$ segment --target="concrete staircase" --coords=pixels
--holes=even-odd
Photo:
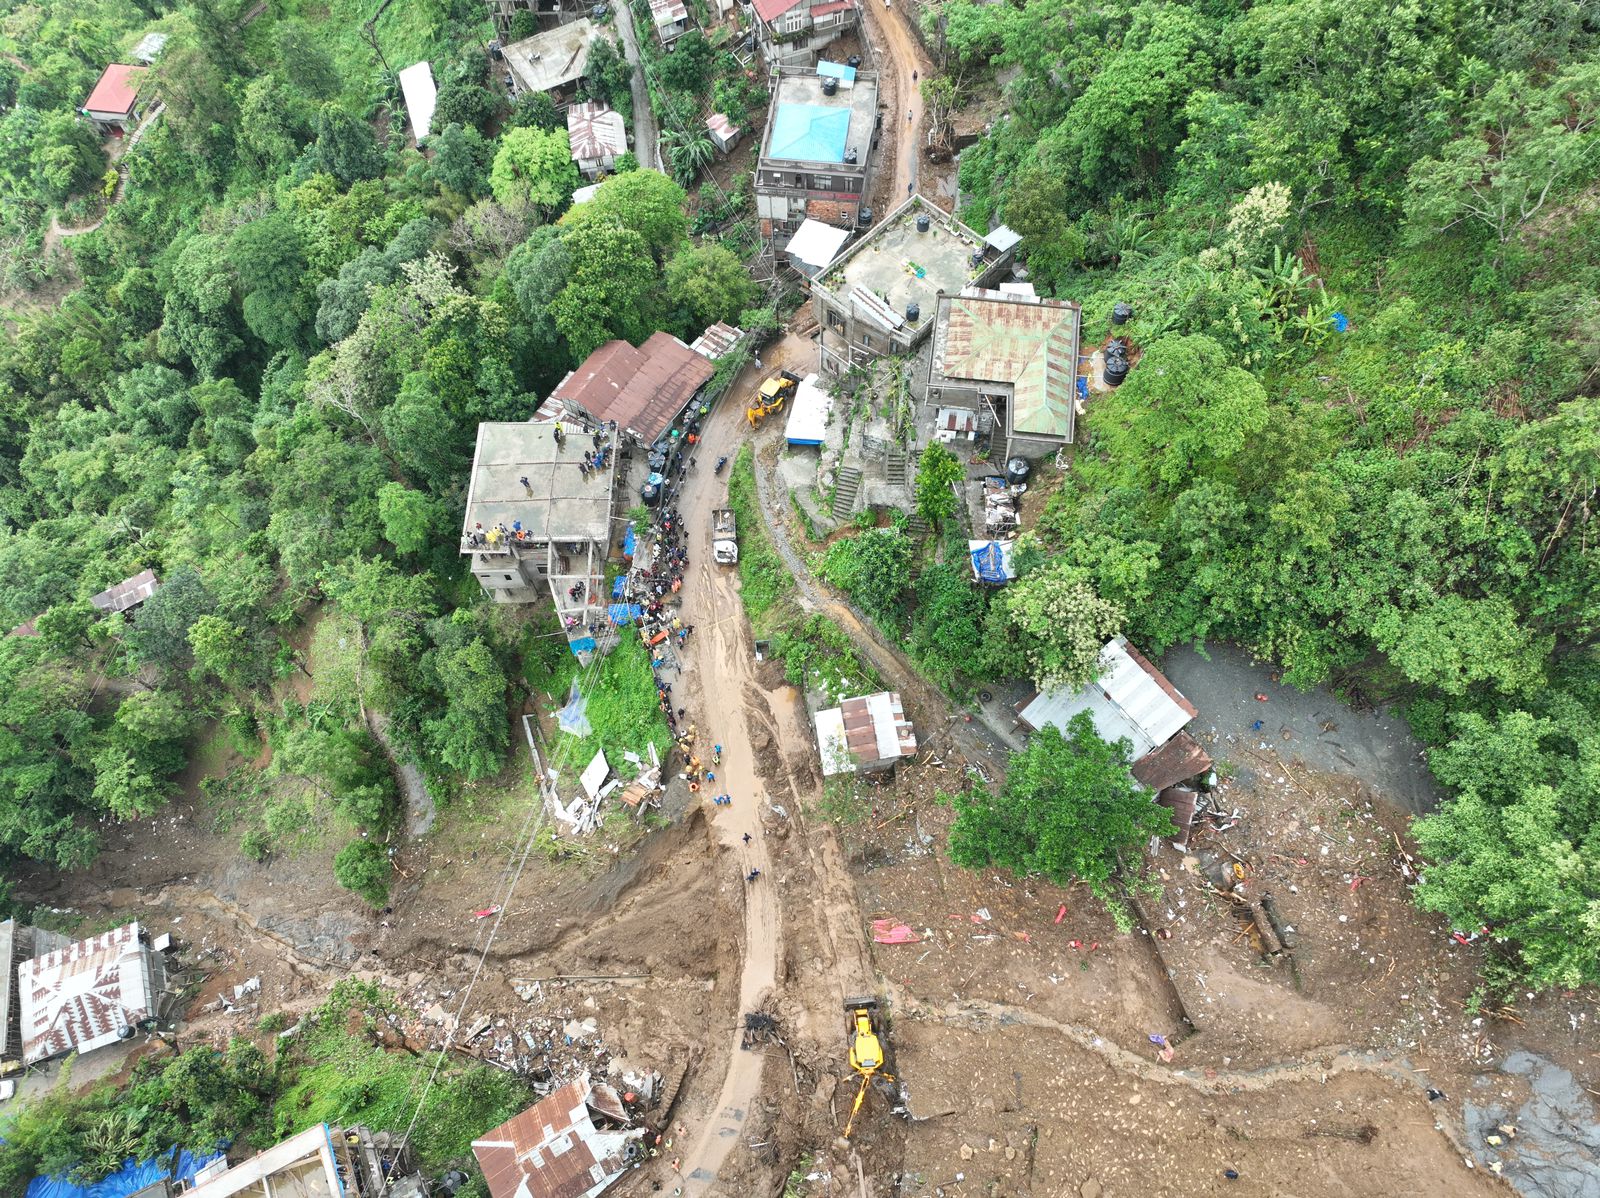
[[[831,512],[832,516],[839,521],[849,519],[853,513],[860,490],[862,479],[862,472],[859,468],[842,466],[838,469]]]
[[[907,523],[907,530],[910,535],[919,539],[926,536],[930,531],[930,526],[920,513],[912,512]]]
[[[909,476],[909,463],[907,454],[900,450],[890,450],[886,459],[886,482],[892,486],[906,486]]]

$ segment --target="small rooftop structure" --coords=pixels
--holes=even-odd
[[[649,0],[652,23],[663,44],[668,45],[689,29],[689,15],[684,0]]]
[[[736,347],[746,334],[741,328],[719,322],[706,329],[704,333],[691,344],[690,349],[711,361],[715,362]]]
[[[133,50],[131,56],[142,64],[148,65],[159,59],[170,37],[166,32],[152,31],[144,35]]]
[[[1005,427],[1010,437],[1070,442],[1074,436],[1080,324],[1079,306],[1073,302],[1011,296],[1000,292],[974,288],[938,300],[929,387],[938,389],[942,398],[948,390],[965,391],[961,384],[977,384],[977,391],[987,394],[997,386],[1005,388]]]
[[[334,1127],[321,1122],[227,1169],[211,1166],[197,1174],[193,1187],[183,1190],[184,1198],[374,1198],[402,1192],[401,1186],[416,1175],[408,1147],[397,1160],[398,1137],[359,1126]],[[422,1192],[413,1188],[403,1192]]]
[[[573,193],[570,205],[574,207],[592,200],[599,189],[601,183],[592,183],[576,189]]]
[[[608,1103],[596,1093],[587,1073],[471,1143],[492,1198],[595,1198],[625,1173],[633,1142],[645,1135],[644,1128],[604,1132],[595,1125],[595,1113],[607,1118]]]
[[[1013,250],[1022,241],[1022,236],[1007,225],[999,225],[985,236],[985,245],[997,252],[1007,252]]]
[[[596,422],[611,422],[637,441],[649,445],[660,437],[715,373],[710,362],[672,335],[657,331],[638,349],[623,340],[611,340],[594,351],[578,368],[568,374],[550,395],[570,411],[576,408]]]
[[[1152,663],[1120,636],[1107,643],[1100,656],[1100,672],[1095,681],[1078,690],[1061,686],[1032,696],[1017,706],[1021,720],[1035,731],[1048,725],[1064,730],[1071,719],[1080,712],[1088,713],[1099,736],[1110,743],[1125,739],[1131,744],[1134,776],[1155,790],[1198,773],[1203,767],[1162,781],[1163,774],[1187,758],[1186,748],[1165,761],[1157,756],[1197,714],[1196,709]],[[1141,778],[1141,766],[1146,776],[1157,777],[1160,787]],[[1162,772],[1151,772],[1146,763],[1163,765]]]
[[[850,236],[850,231],[809,218],[803,221],[786,247],[785,251],[797,268],[808,274],[814,275],[832,262]]]
[[[813,372],[800,382],[790,403],[790,411],[786,426],[786,440],[789,445],[819,446],[824,443],[833,400],[818,382],[819,376]]]
[[[901,697],[898,692],[880,692],[847,699],[839,706],[817,712],[814,720],[824,776],[858,772],[867,773],[893,769],[898,760],[916,755],[917,743],[912,724],[904,713]]]
[[[100,133],[123,132],[138,119],[138,89],[148,68],[144,66],[114,63],[106,67],[80,109],[81,113],[92,122]]]
[[[397,75],[415,140],[420,143],[429,136],[437,97],[437,88],[428,61],[422,61],[402,69]]]
[[[23,1060],[31,1065],[71,1052],[86,1053],[116,1042],[126,1033],[157,1014],[157,1000],[166,983],[161,961],[149,945],[140,924],[134,922],[94,937],[59,947],[22,963],[17,970]]]
[[[709,135],[719,151],[726,153],[730,151],[740,138],[742,131],[740,127],[734,124],[725,113],[715,113],[706,119],[706,125]]]
[[[13,989],[19,965],[28,960],[66,947],[71,943],[66,936],[9,920],[0,921],[0,1061],[21,1058],[21,1032],[20,1005]]]
[[[837,256],[813,282],[812,293],[819,324],[822,328],[821,359],[825,372],[838,374],[882,354],[908,353],[931,332],[939,295],[958,293],[973,283],[1001,277],[1009,271],[1010,255],[988,255],[978,234],[920,195],[913,195],[861,239]]]
[[[569,105],[566,117],[572,159],[588,177],[614,169],[616,159],[627,151],[627,133],[623,116],[603,102],[590,101]]]
[[[140,605],[151,597],[160,586],[159,581],[153,570],[148,569],[90,597],[89,603],[101,612],[112,613],[124,612]]]
[[[602,34],[589,18],[582,18],[502,47],[502,53],[514,79],[517,91],[546,92],[571,84],[585,75],[591,45]]]

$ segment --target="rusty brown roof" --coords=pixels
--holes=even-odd
[[[1161,791],[1155,801],[1170,812],[1177,831],[1171,838],[1172,842],[1179,845],[1186,844],[1193,824],[1199,794],[1195,790],[1179,786],[1169,786]]]
[[[532,1107],[474,1141],[472,1145],[492,1198],[579,1198],[603,1187],[623,1172],[622,1135],[597,1131],[588,1110],[592,1089],[587,1075],[558,1089]]]
[[[1133,764],[1131,771],[1136,780],[1146,787],[1159,792],[1204,772],[1212,766],[1212,760],[1209,755],[1189,733],[1180,731],[1160,747],[1146,754]]]
[[[576,404],[598,421],[614,421],[620,429],[646,444],[655,441],[713,375],[712,363],[669,334],[657,331],[639,349],[622,340],[611,340],[597,349],[552,392],[551,398]]]

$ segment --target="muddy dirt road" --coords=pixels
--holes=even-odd
[[[866,20],[866,32],[872,44],[880,74],[880,99],[886,106],[882,150],[884,167],[893,164],[892,185],[888,196],[879,201],[890,210],[905,199],[918,182],[920,149],[925,132],[920,82],[932,69],[919,44],[903,24],[908,17],[903,9],[878,6],[877,0],[865,0],[862,7]],[[889,176],[889,171],[880,169],[880,177]]]

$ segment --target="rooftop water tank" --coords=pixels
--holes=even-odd
[[[836,94],[838,87],[838,79],[832,76],[822,76],[821,87],[823,95],[828,96],[832,96]]]
[[[906,317],[907,321],[914,324],[920,320],[920,304],[913,302],[906,305]]]
[[[860,67],[862,60],[861,56],[857,55],[851,55],[847,60],[846,65],[852,69],[856,69]]]
[[[916,230],[920,233],[927,233],[932,225],[929,216],[923,213],[919,213],[916,218]]]

